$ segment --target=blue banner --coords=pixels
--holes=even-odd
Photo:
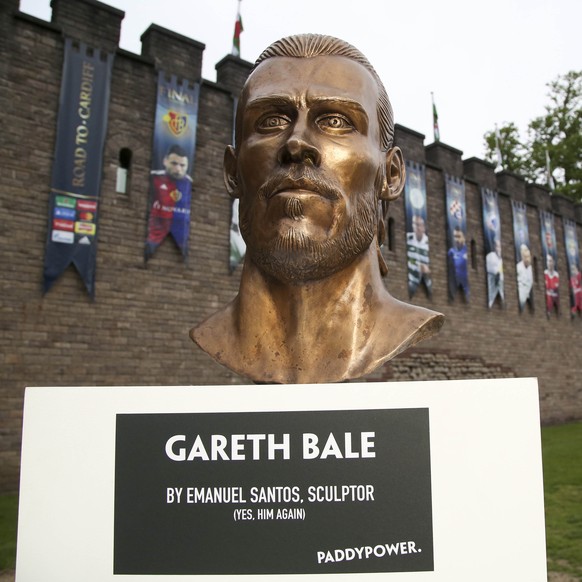
[[[192,181],[191,175],[194,161],[200,85],[186,80],[179,80],[175,75],[168,76],[160,70],[158,77],[157,103],[154,130],[147,237],[145,251],[145,261],[151,258],[159,246],[170,233],[184,257],[188,256],[188,245],[190,224]]]
[[[484,237],[484,246],[486,262],[487,283],[488,291],[488,306],[490,309],[498,296],[502,305],[505,303],[504,290],[504,278],[501,239],[500,216],[497,193],[486,188],[481,188],[482,198]]]
[[[48,230],[45,254],[43,289],[46,293],[70,263],[74,265],[81,276],[90,296],[94,298],[99,199],[104,145],[107,125],[110,84],[113,56],[71,39],[65,39],[64,61],[59,106],[57,132],[51,186]]]
[[[448,245],[447,258],[449,299],[453,301],[460,287],[466,300],[469,301],[468,260],[468,252],[466,242],[467,233],[466,228],[466,215],[465,186],[463,180],[449,175],[445,175],[448,236]]]
[[[431,298],[432,292],[432,281],[429,258],[429,247],[425,166],[411,161],[406,161],[405,205],[406,221],[407,266],[409,298],[413,296],[420,284],[424,283],[427,294]]]

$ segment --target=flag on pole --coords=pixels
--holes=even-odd
[[[503,170],[503,159],[500,147],[501,138],[497,124],[495,124],[495,150],[497,161],[497,167],[495,168],[495,172]]]
[[[439,143],[440,139],[440,134],[438,122],[438,115],[436,107],[434,100],[434,94],[435,93],[431,92],[432,105],[433,115],[433,125],[434,141]]]
[[[551,171],[549,152],[547,148],[545,149],[546,163],[546,172],[547,184],[550,189],[550,192],[553,192],[555,188],[555,185]]]
[[[238,0],[238,4],[237,19],[235,23],[234,33],[233,38],[232,55],[239,57],[241,56],[240,43],[240,37],[241,33],[244,29],[243,28],[242,18],[240,8],[241,0]]]

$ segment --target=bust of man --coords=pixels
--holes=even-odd
[[[239,198],[240,229],[247,246],[239,292],[234,301],[189,332],[193,340],[219,363],[257,382],[274,383],[336,382],[363,376],[407,348],[441,329],[443,315],[398,301],[389,294],[381,280],[387,269],[380,252],[388,203],[399,197],[406,179],[402,153],[393,143],[394,127],[392,109],[380,79],[365,57],[348,43],[332,37],[308,34],[281,39],[262,52],[242,91],[237,110],[235,146],[226,148],[224,163],[225,186],[232,197]]]

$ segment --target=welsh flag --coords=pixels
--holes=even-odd
[[[237,15],[237,19],[235,23],[235,27],[234,31],[233,40],[232,55],[239,57],[241,56],[240,45],[240,36],[242,31],[244,30],[242,20],[240,9],[240,4],[241,0],[239,0],[238,7]]]

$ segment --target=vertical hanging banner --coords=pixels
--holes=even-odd
[[[554,217],[552,213],[546,211],[540,210],[540,217],[542,248],[545,266],[544,275],[545,282],[546,312],[548,316],[554,311],[559,313],[559,289],[560,281],[558,271],[556,237],[554,225]]]
[[[244,258],[246,251],[246,245],[240,231],[239,220],[239,199],[234,199],[231,208],[231,220],[229,234],[230,247],[229,262],[230,272],[234,271]],[[236,137],[235,135],[236,113],[238,102],[238,97],[233,97],[233,114],[232,139],[231,143],[235,144]]]
[[[414,295],[419,285],[423,282],[428,296],[432,297],[432,281],[429,262],[429,244],[427,224],[427,202],[425,169],[424,165],[406,160],[406,169],[405,198],[408,285],[409,297]]]
[[[464,292],[465,301],[469,301],[468,263],[468,255],[466,243],[466,215],[465,186],[463,180],[449,175],[445,175],[446,193],[446,208],[448,231],[448,249],[447,256],[449,299],[453,301],[459,288]]]
[[[66,38],[65,45],[56,141],[50,193],[48,229],[44,265],[43,287],[45,294],[71,262],[80,274],[90,296],[94,297],[99,197],[102,171],[103,152],[107,125],[111,73],[113,61],[113,55]]]
[[[524,203],[512,200],[513,227],[515,246],[516,265],[518,297],[519,308],[522,312],[527,302],[533,311],[533,280],[532,259],[526,210],[526,206]]]
[[[246,245],[240,231],[239,222],[239,200],[235,199],[232,203],[231,212],[230,237],[230,252],[229,263],[231,272],[235,270],[237,266],[241,263],[244,258],[246,251]]]
[[[158,75],[157,99],[152,154],[152,163],[145,261],[151,258],[159,246],[170,233],[185,259],[188,254],[188,244],[190,225],[192,180],[191,175],[194,160],[200,84],[179,79],[174,75],[168,76],[161,70]]]
[[[580,270],[579,248],[576,230],[576,223],[570,220],[563,218],[564,236],[568,268],[571,316],[582,314],[582,274]]]
[[[484,241],[486,264],[488,295],[488,306],[490,309],[498,296],[502,305],[505,303],[504,292],[504,279],[501,240],[500,216],[497,192],[482,187],[481,191],[482,197],[484,236]]]

